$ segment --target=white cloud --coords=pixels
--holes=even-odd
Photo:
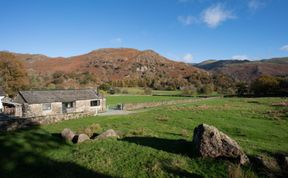
[[[117,38],[110,40],[111,43],[116,44],[122,44],[123,43],[123,39],[121,38]]]
[[[209,28],[214,28],[221,24],[223,22],[227,20],[236,18],[232,13],[232,11],[226,10],[221,4],[217,4],[217,5],[212,6],[208,8],[202,12],[202,18],[203,22],[207,24]]]
[[[182,24],[187,26],[197,22],[197,18],[196,18],[193,16],[178,16],[178,21],[182,23]]]
[[[191,63],[193,59],[193,55],[189,53],[187,53],[187,54],[183,56],[182,61],[187,63]]]
[[[232,59],[237,60],[245,60],[249,59],[249,57],[245,55],[236,55],[232,56]]]
[[[266,5],[265,0],[248,0],[248,7],[253,10],[258,10],[256,9],[262,8]]]
[[[280,50],[287,51],[288,51],[288,45],[285,45],[281,47]]]

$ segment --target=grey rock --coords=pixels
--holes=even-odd
[[[280,172],[281,170],[280,166],[279,166],[277,161],[276,158],[270,156],[264,155],[259,155],[261,156],[257,156],[256,159],[260,165],[264,166],[263,167],[271,172]]]
[[[75,135],[71,129],[67,128],[63,129],[63,131],[61,133],[62,138],[63,138],[68,141],[72,141],[72,139],[73,139]]]
[[[110,129],[104,132],[98,136],[97,135],[96,140],[102,140],[110,137],[114,137],[119,138],[119,135],[112,129]]]
[[[85,134],[79,134],[77,139],[77,143],[81,143],[85,141],[90,140],[89,136]]]
[[[222,132],[217,129],[216,127],[205,124],[201,124],[194,129],[193,142],[194,151],[199,155],[203,157],[220,158],[218,157],[232,159],[243,165],[249,163],[249,160],[247,156],[242,150],[238,143]]]

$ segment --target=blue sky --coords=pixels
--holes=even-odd
[[[116,47],[123,47],[136,48],[141,50],[151,49],[171,59],[175,60],[195,63],[208,59],[229,59],[233,58],[246,59],[255,59],[288,56],[288,0],[282,0],[0,0],[0,50],[5,50],[22,53],[39,53],[54,57],[59,56],[70,56],[82,54],[99,48]]]

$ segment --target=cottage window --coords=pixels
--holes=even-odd
[[[90,103],[90,105],[91,107],[96,106],[100,106],[100,100],[92,100]]]
[[[67,108],[73,108],[73,102],[67,102],[63,103],[64,107]]]
[[[43,103],[42,106],[43,111],[51,110],[52,109],[51,104],[52,103]]]

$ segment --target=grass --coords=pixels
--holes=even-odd
[[[125,94],[134,95],[144,95],[144,88],[138,87],[118,87],[121,93]]]
[[[142,87],[119,87],[117,88],[121,91],[119,92],[123,94],[134,95],[145,95],[144,88]],[[152,94],[155,95],[180,95],[182,92],[183,91],[177,90],[170,91],[164,90],[152,90]]]
[[[249,156],[264,153],[288,152],[288,108],[272,106],[271,103],[278,102],[285,100],[280,98],[222,98],[181,105],[160,107],[129,115],[121,116],[99,116],[61,122],[32,129],[10,133],[0,134],[0,150],[1,156],[0,177],[227,177],[232,173],[246,177],[258,177],[262,175],[248,166],[239,168],[226,160],[216,160],[199,158],[191,155],[191,142],[194,128],[201,123],[212,124],[237,141]],[[120,131],[123,135],[120,140],[110,139],[98,141],[90,141],[77,145],[64,142],[56,136],[63,129],[67,127],[75,131],[81,130],[96,123],[101,125],[102,130],[112,129]]]
[[[181,95],[182,93],[182,91],[180,90],[169,91],[163,90],[153,90],[152,93],[154,95]]]
[[[152,102],[167,101],[172,100],[191,99],[191,97],[187,97],[165,96],[148,96],[142,95],[144,96],[138,95],[111,95],[106,97],[107,99],[107,103],[110,107],[111,106],[122,103],[139,103]]]

